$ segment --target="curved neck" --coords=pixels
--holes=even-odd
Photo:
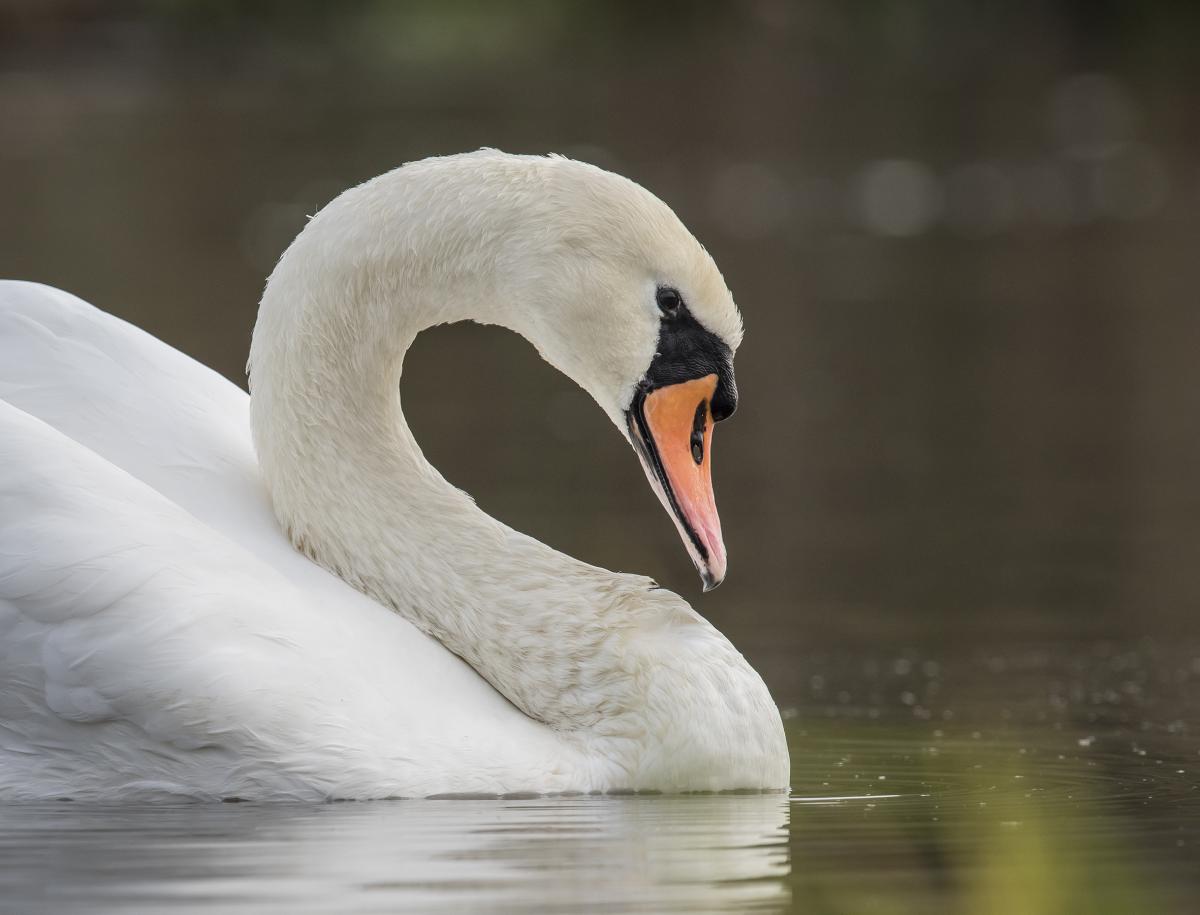
[[[313,219],[281,259],[264,292],[249,359],[252,428],[260,465],[277,515],[293,543],[317,562],[415,624],[466,661],[524,713],[549,725],[616,772],[594,786],[653,788],[783,786],[778,760],[786,757],[777,713],[760,679],[723,637],[677,597],[639,576],[619,575],[578,562],[492,519],[427,463],[403,419],[398,389],[405,352],[420,329],[462,318],[502,324],[530,338],[540,315],[506,308],[503,303],[529,301],[507,276],[518,275],[522,247],[474,219],[470,200],[442,220],[412,221],[412,207],[380,207],[369,183],[346,194]]]
[[[510,300],[495,270],[426,269],[446,246],[436,232],[396,239],[404,224],[344,220],[361,189],[314,219],[285,254],[267,284],[255,329],[249,365],[253,438],[276,512],[293,543],[314,560],[411,621],[462,657],[527,715],[569,730],[595,719],[594,699],[579,702],[568,695],[581,679],[576,657],[591,632],[619,630],[623,624],[614,591],[645,592],[647,579],[618,575],[581,563],[503,525],[479,509],[468,495],[447,482],[425,459],[404,420],[398,390],[405,352],[418,332],[435,324],[468,318],[522,330],[522,319],[495,304]],[[492,263],[501,258],[504,238],[476,239],[472,261]],[[398,264],[394,252],[400,249],[408,255]],[[386,236],[388,245],[371,242]]]

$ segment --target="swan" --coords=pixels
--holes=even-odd
[[[491,518],[426,462],[403,417],[398,389],[405,350],[425,327],[467,319],[511,328],[589,393],[631,443],[708,589],[725,577],[726,557],[711,486],[711,432],[737,406],[732,357],[742,337],[741,317],[713,260],[663,202],[629,179],[574,160],[483,151],[412,162],[345,192],[313,216],[268,277],[249,351],[249,394],[164,343],[60,290],[15,280],[0,284],[0,799],[244,798],[266,800],[787,789],[790,763],[780,715],[763,681],[727,639],[680,598],[643,576],[613,573],[575,560]]]

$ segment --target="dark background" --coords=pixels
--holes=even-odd
[[[669,202],[714,255],[744,313],[748,332],[737,363],[743,406],[716,439],[716,487],[730,554],[730,579],[703,598],[696,577],[629,449],[585,395],[542,363],[524,341],[497,329],[460,325],[423,334],[406,364],[405,409],[430,459],[498,518],[580,558],[613,568],[648,573],[691,599],[762,668],[778,695],[808,687],[813,654],[863,649],[950,655],[1003,642],[1132,641],[1150,651],[1194,638],[1200,589],[1199,374],[1200,308],[1200,4],[960,2],[520,3],[43,2],[0,0],[0,275],[49,282],[129,319],[240,383],[262,280],[305,218],[342,189],[413,158],[487,147],[574,155],[631,176]]]

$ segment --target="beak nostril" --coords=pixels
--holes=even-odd
[[[698,465],[702,464],[704,453],[704,438],[707,422],[707,410],[708,404],[706,400],[701,400],[694,415],[693,426],[690,438],[690,449],[694,462]]]

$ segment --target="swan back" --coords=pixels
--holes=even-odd
[[[259,481],[249,437],[246,394],[220,376],[130,325],[66,293],[33,283],[0,282],[0,615],[0,798],[72,797],[102,799],[164,795],[311,799],[542,790],[541,784],[577,784],[587,778],[554,736],[519,713],[464,663],[406,622],[297,553],[280,534]]]

